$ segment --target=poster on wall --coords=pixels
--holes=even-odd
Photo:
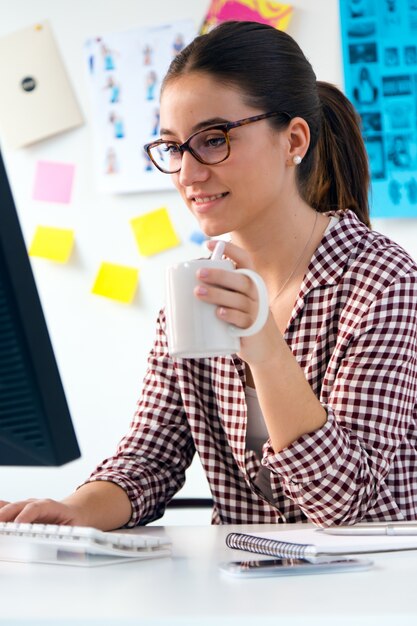
[[[212,0],[200,30],[200,34],[205,34],[217,25],[225,21],[235,20],[242,21],[253,21],[270,25],[281,30],[286,30],[290,21],[293,9],[291,5],[275,2],[268,0]]]
[[[196,36],[196,30],[190,19],[169,24],[107,34],[89,38],[84,46],[91,105],[91,118],[94,146],[94,167],[98,190],[105,193],[143,192],[173,188],[170,177],[158,171],[151,163],[142,146],[159,137],[159,92],[162,80],[172,59]]]
[[[362,128],[369,159],[372,180],[371,213],[372,217],[417,217],[417,0],[340,0],[340,10],[345,86],[345,93],[355,106],[362,120]]]

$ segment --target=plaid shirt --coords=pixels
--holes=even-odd
[[[297,298],[285,335],[286,340],[312,388],[327,412],[327,422],[319,430],[301,437],[279,453],[274,452],[268,441],[264,444],[262,461],[246,447],[245,367],[237,356],[202,359],[172,360],[168,354],[163,311],[159,314],[156,339],[150,355],[142,392],[130,430],[120,443],[115,456],[105,460],[88,480],[108,480],[120,485],[128,494],[134,511],[128,526],[146,523],[162,516],[166,504],[184,483],[186,470],[197,450],[214,498],[213,523],[267,523],[311,521],[318,525],[364,521],[417,519],[417,428],[416,419],[417,371],[417,266],[403,249],[385,237],[366,228],[351,211],[337,213],[341,219],[324,237],[311,262]],[[261,475],[267,476],[269,498],[259,486]]]

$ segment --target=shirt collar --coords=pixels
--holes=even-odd
[[[305,293],[318,286],[329,285],[337,283],[339,278],[344,272],[350,256],[356,249],[358,243],[369,232],[369,228],[362,223],[353,211],[349,210],[343,210],[325,214],[330,217],[334,215],[339,218],[337,222],[324,236],[312,258],[300,291],[300,295]]]
[[[337,284],[344,273],[350,257],[355,251],[360,240],[369,232],[369,228],[361,222],[354,212],[350,210],[341,210],[327,213],[327,217],[336,216],[340,219],[324,236],[313,256],[304,279],[293,310],[292,320],[304,306],[304,299],[311,290],[320,287]]]

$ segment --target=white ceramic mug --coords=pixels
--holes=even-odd
[[[268,294],[262,278],[254,271],[247,269],[235,269],[233,263],[227,259],[201,259],[179,263],[168,268],[166,276],[166,311],[168,346],[170,355],[179,358],[201,358],[228,355],[238,352],[240,348],[240,337],[252,335],[260,331],[267,319],[269,312]],[[217,306],[200,300],[194,295],[194,288],[200,283],[196,275],[198,270],[205,267],[212,269],[215,268],[238,272],[247,276],[251,279],[257,288],[259,305],[256,319],[250,327],[243,329],[219,319],[216,314]]]

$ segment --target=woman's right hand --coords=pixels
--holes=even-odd
[[[50,499],[29,499],[12,503],[0,500],[0,522],[39,523],[69,525],[83,525],[81,520],[77,514],[77,508],[68,504]]]
[[[93,481],[84,484],[73,493],[66,497],[61,502],[50,499],[29,499],[12,503],[0,500],[0,522],[38,523],[83,526],[88,526],[103,530],[111,530],[122,527],[128,523],[132,514],[132,507],[126,492],[116,484],[108,481]]]

